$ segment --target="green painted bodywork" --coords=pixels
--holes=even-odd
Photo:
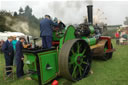
[[[59,32],[53,31],[52,41],[53,40],[54,41],[58,41],[64,36],[65,30],[64,28],[63,30],[62,30]]]
[[[93,26],[91,25],[90,24],[89,28],[91,32],[92,35],[95,31]]]
[[[64,42],[68,41],[66,40],[71,40],[76,38],[74,34],[75,30],[75,27],[71,25],[66,28],[67,29],[63,38],[60,39],[59,49],[60,48],[61,48]],[[94,38],[82,37],[83,41],[84,40],[91,46],[96,44],[96,38]],[[94,27],[90,25],[89,28],[91,32],[92,35],[94,32]]]
[[[26,62],[30,71],[32,71],[36,72],[37,71],[36,64],[36,56],[34,54],[30,53],[25,53],[25,54],[27,57],[27,61]],[[37,80],[38,78],[37,74],[35,73],[34,73],[31,75],[29,76],[32,77],[32,78]]]
[[[26,53],[27,59],[29,70],[35,71],[35,72],[37,71],[36,64],[36,55],[39,57],[39,63],[40,61],[39,66],[40,64],[41,80],[42,84],[45,84],[55,78],[58,75],[56,75],[59,71],[58,58],[58,54],[60,51],[60,50],[65,42],[69,40],[75,39],[76,38],[74,34],[75,30],[75,27],[74,27],[71,25],[65,28],[66,30],[64,35],[63,35],[59,38],[56,37],[56,33],[54,31],[53,36],[53,41],[58,41],[59,39],[59,49],[47,51],[43,52],[44,51],[40,52],[36,52],[36,54],[35,56],[35,53]],[[79,53],[75,53],[72,55],[76,57],[72,57],[71,55],[70,59],[71,57],[71,62],[75,62],[76,64],[75,63],[76,67],[75,68],[78,67],[79,67],[79,70],[82,71],[82,67],[81,69],[80,64],[77,63],[77,59],[82,56],[84,55]],[[96,43],[96,38],[94,38],[82,37],[82,39],[86,41],[90,46],[93,45],[97,44]],[[31,74],[32,79],[33,79],[37,80],[38,78],[37,74]],[[90,29],[92,34],[94,33],[94,29],[93,26],[89,26]],[[80,61],[81,64],[81,62],[86,64],[87,63],[82,61],[84,60],[82,58]],[[78,51],[80,48],[80,45],[78,45],[78,49],[79,47]],[[74,74],[71,76],[75,76],[75,74]],[[75,69],[74,69],[74,73],[75,73]],[[86,57],[85,55],[84,57]],[[86,52],[86,49],[85,50]]]
[[[62,48],[62,45],[68,40],[76,39],[75,38],[75,34],[74,36],[75,28],[75,27],[71,25],[65,28],[66,29],[67,29],[64,35],[65,36],[61,38],[60,41],[59,48]]]
[[[66,28],[67,29],[63,38],[63,43],[64,43],[68,40],[76,39],[75,38],[75,34],[74,36],[75,28],[75,27],[71,25]]]
[[[83,41],[84,40],[91,46],[96,44],[96,38],[94,38],[82,37]]]
[[[63,43],[63,39],[65,38],[61,38],[60,40],[59,47],[61,50]]]
[[[57,51],[56,50],[53,50],[44,52],[37,53],[37,54],[39,58],[40,68],[41,76],[41,80],[42,84],[44,84],[48,83],[48,82],[56,77],[56,73],[58,72],[58,60]],[[35,71],[36,72],[37,71],[36,64],[36,55],[35,55],[32,53],[27,53],[25,54],[27,57],[27,62],[30,62],[28,64],[29,70]],[[30,77],[31,75],[32,79],[38,80],[38,78],[37,74],[31,74]]]
[[[48,82],[50,80],[55,78],[56,76],[57,71],[58,73],[58,65],[57,61],[58,61],[57,55],[57,51],[55,50],[51,51],[38,53],[40,64],[41,78],[42,84],[44,84]],[[47,66],[48,64],[48,68]]]
[[[56,36],[56,32],[53,32],[53,38],[52,36],[53,41],[59,41],[61,39],[57,37]]]

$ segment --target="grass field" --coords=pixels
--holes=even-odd
[[[93,60],[92,65],[92,69],[94,73],[93,74],[89,74],[89,76],[77,82],[71,84],[74,85],[128,85],[128,65],[127,67],[128,63],[128,45],[123,45],[125,46],[120,45],[116,45],[114,39],[113,42],[114,48],[116,48],[116,52],[114,52],[112,59],[111,59],[107,61]],[[25,78],[26,76],[20,79],[16,79],[16,77],[14,81],[6,82],[3,80],[3,68],[5,61],[4,63],[4,59],[3,54],[0,54],[0,85],[38,85],[38,82],[34,80],[25,80]],[[58,81],[59,79],[59,85],[72,85],[70,84],[72,83],[67,80],[63,78],[57,78]],[[27,68],[27,66],[24,67]]]

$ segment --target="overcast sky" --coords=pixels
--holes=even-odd
[[[93,4],[94,11],[94,15],[100,15],[99,17],[103,18],[103,21],[106,22],[108,23],[106,24],[123,24],[123,20],[124,21],[126,16],[128,16],[128,0],[90,0],[93,2],[89,2],[86,0],[53,0],[0,0],[0,10],[14,11],[18,11],[20,7],[24,8],[27,4],[28,5],[33,9],[33,13],[37,18],[44,16],[45,14],[49,14],[50,15],[53,17],[57,17],[61,20],[65,22],[72,23],[72,24],[76,23],[80,23],[83,22],[83,17],[87,15],[87,11],[86,6],[89,4]],[[97,9],[100,9],[100,12],[97,13]],[[104,20],[104,18],[107,18],[107,20]]]

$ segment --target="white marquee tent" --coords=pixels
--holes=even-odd
[[[18,32],[10,32],[6,31],[4,32],[0,32],[0,40],[5,40],[3,41],[7,40],[8,36],[17,36],[18,37],[23,36],[27,36],[25,34]]]

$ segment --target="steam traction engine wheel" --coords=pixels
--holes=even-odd
[[[106,52],[108,49],[109,51],[108,46],[108,42],[106,42],[104,48],[104,52],[105,52],[103,57],[103,61],[104,59],[105,61],[111,59],[112,57],[113,52]],[[113,49],[113,46],[111,42],[111,49]]]
[[[79,39],[72,39],[74,40],[69,40],[64,43],[61,49],[59,56],[59,65],[60,75],[70,80],[75,81],[79,80],[85,77],[89,73],[91,64],[91,53],[90,48],[86,41]]]

